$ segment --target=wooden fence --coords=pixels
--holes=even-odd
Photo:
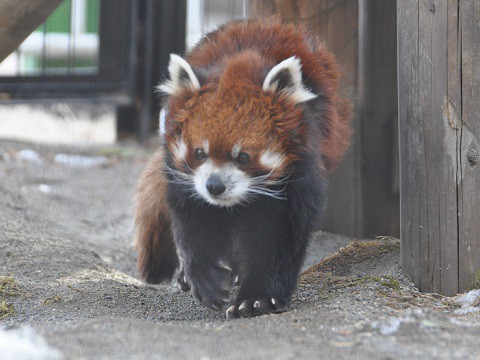
[[[400,0],[398,4],[398,39],[399,109],[401,182],[401,250],[402,266],[422,291],[452,294],[480,285],[480,143],[480,3],[475,0],[446,0],[438,1]]]

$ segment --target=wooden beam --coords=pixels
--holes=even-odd
[[[359,47],[358,94],[357,98],[358,104],[360,140],[362,210],[363,220],[363,236],[369,238],[380,235],[399,236],[399,206],[398,179],[396,169],[398,169],[398,143],[394,140],[398,138],[397,119],[397,76],[396,61],[397,57],[396,38],[396,2],[381,0],[360,0],[359,5]]]
[[[457,141],[458,145],[458,181],[459,251],[459,290],[465,290],[480,286],[480,3],[475,0],[461,0],[459,4],[461,22],[459,28],[461,32],[461,105],[461,126],[458,132]]]
[[[479,50],[480,43],[479,8],[474,6],[474,1],[453,0],[434,2],[423,0],[402,0],[397,3],[398,29],[399,121],[401,178],[401,255],[403,268],[422,291],[435,292],[450,295],[473,287],[480,266],[480,168],[471,156],[480,149],[478,138],[480,134],[479,120],[480,116],[479,87],[480,73],[477,68],[480,61]]]
[[[0,62],[4,60],[7,56],[17,48],[24,39],[46,20],[49,15],[58,7],[62,0],[2,0],[0,3],[0,39],[3,39],[0,43]]]

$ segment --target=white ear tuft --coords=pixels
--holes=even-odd
[[[171,54],[168,68],[169,74],[170,79],[165,82],[157,87],[158,90],[167,94],[172,95],[177,93],[183,89],[188,88],[192,91],[196,91],[201,87],[199,82],[192,69],[188,62],[181,57],[175,54]]]
[[[265,91],[281,91],[286,93],[293,98],[296,104],[297,103],[305,102],[314,98],[317,96],[305,87],[302,82],[302,73],[300,59],[294,56],[293,56],[275,65],[269,72],[264,81],[262,88]]]

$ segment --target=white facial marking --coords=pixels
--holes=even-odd
[[[280,166],[283,162],[285,158],[284,155],[274,151],[267,150],[261,155],[260,159],[260,163],[264,166],[271,169],[274,169]]]
[[[277,91],[279,80],[277,76],[282,72],[287,71],[290,77],[290,83],[281,90],[285,92],[297,103],[305,102],[316,97],[316,95],[308,90],[302,83],[302,72],[300,59],[294,56],[293,56],[276,65],[271,69],[264,81],[262,88],[265,91]]]
[[[241,149],[241,145],[237,144],[235,144],[232,149],[232,153],[231,154],[233,159],[237,158],[238,154],[239,154]]]
[[[187,147],[183,139],[181,139],[175,143],[173,149],[173,154],[176,160],[180,162],[186,161],[185,160],[187,152]]]
[[[247,195],[251,184],[251,180],[248,174],[240,170],[233,163],[227,163],[221,166],[217,166],[208,158],[204,163],[194,170],[194,183],[195,189],[199,195],[209,203],[214,205],[225,206],[232,206],[243,201]],[[206,187],[206,183],[211,175],[216,175],[221,179],[225,186],[225,192],[217,196],[214,196],[210,194]]]
[[[206,154],[209,154],[209,141],[207,140],[203,140],[202,145],[203,143],[203,149]]]
[[[170,79],[165,82],[157,87],[158,90],[170,95],[173,95],[177,93],[181,90],[186,87],[193,91],[200,89],[200,84],[191,67],[186,60],[179,56],[171,53],[168,69]],[[182,76],[186,73],[187,77],[186,79]]]
[[[165,129],[166,115],[166,111],[163,107],[160,111],[159,116],[159,134],[161,135],[165,134]]]

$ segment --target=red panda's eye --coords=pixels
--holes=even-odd
[[[250,158],[248,154],[243,152],[241,152],[237,157],[237,161],[242,164],[245,164],[249,162]]]
[[[207,156],[203,149],[199,148],[198,147],[195,151],[195,157],[200,161],[201,161],[205,160]]]

